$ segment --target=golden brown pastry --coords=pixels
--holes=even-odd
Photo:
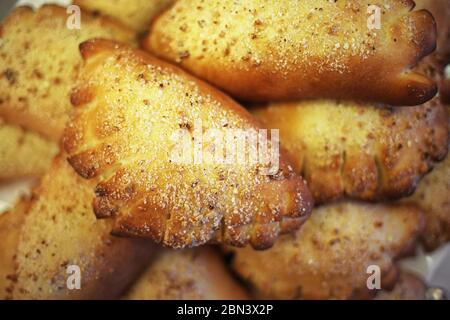
[[[367,284],[369,277],[375,273],[368,266],[379,266],[381,287],[390,286],[396,281],[396,268],[392,261],[409,250],[423,227],[423,215],[415,207],[345,202],[316,208],[311,217],[296,234],[283,236],[271,249],[259,252],[249,248],[235,249],[233,267],[241,277],[251,285],[258,297],[277,299],[334,299],[367,298],[370,293],[376,294],[376,290],[369,290]]]
[[[450,0],[414,0],[416,4],[416,9],[425,9],[431,12],[436,20],[437,28],[437,47],[436,52],[433,53],[434,58],[438,60],[444,66],[450,62]]]
[[[298,1],[282,0],[276,1],[186,0],[177,2],[155,20],[143,45],[147,50],[167,60],[178,63],[184,68],[218,86],[238,98],[251,101],[271,101],[313,98],[354,99],[388,103],[394,105],[415,105],[424,103],[436,94],[436,84],[429,78],[410,70],[420,59],[433,51],[436,44],[436,26],[433,18],[428,11],[412,11],[415,3],[411,0],[344,0],[340,1],[318,0]],[[372,19],[376,14],[368,10],[372,4],[378,6],[381,18],[380,29]]]
[[[448,154],[444,161],[436,165],[430,173],[419,183],[416,191],[412,196],[401,201],[411,203],[419,207],[424,211],[426,219],[425,229],[421,237],[422,242],[425,248],[430,251],[434,250],[450,241],[450,157]],[[439,66],[432,71],[436,80],[442,84],[440,90],[440,99],[446,106],[448,116],[450,117],[450,94],[450,83],[445,77],[443,70]],[[438,53],[432,55],[433,59]],[[440,8],[442,11],[446,8]]]
[[[430,11],[436,19],[437,27],[437,47],[435,52],[426,58],[428,64],[434,65],[435,80],[439,85],[439,90],[441,101],[444,103],[450,104],[450,80],[445,79],[444,70],[446,66],[450,63],[450,0],[415,0],[417,5],[416,7],[420,9],[426,9]]]
[[[375,299],[378,300],[425,300],[426,296],[426,286],[424,282],[417,276],[413,274],[406,271],[400,271],[400,273],[398,281],[394,288],[390,291],[384,290],[378,293]]]
[[[69,17],[65,8],[54,5],[44,5],[35,12],[29,7],[18,7],[11,14],[0,26],[0,116],[12,123],[20,125],[27,129],[34,130],[54,140],[59,140],[68,118],[68,114],[71,109],[69,97],[71,88],[77,76],[81,61],[78,46],[80,42],[95,37],[102,37],[116,39],[122,41],[133,41],[135,35],[132,31],[112,20],[106,18],[93,16],[85,12],[81,13],[81,29],[69,29],[66,24]]]
[[[447,154],[448,136],[448,118],[445,108],[437,98],[421,106],[404,108],[396,108],[373,104],[324,100],[305,101],[294,103],[275,103],[254,110],[254,114],[262,123],[264,127],[280,129],[280,142],[289,152],[293,158],[296,171],[304,176],[316,202],[321,203],[346,196],[366,200],[392,199],[408,195],[412,193],[421,177],[431,169],[435,161],[441,160]]]
[[[147,30],[153,17],[169,6],[175,0],[74,0],[73,3],[88,11],[99,12],[99,13],[113,17],[129,27],[139,32],[143,32]]]
[[[32,199],[24,218],[21,205],[16,209],[0,217],[0,224],[9,224],[0,228],[0,236],[10,240],[0,242],[0,261],[8,261],[13,256],[13,263],[7,262],[6,283],[4,277],[6,271],[1,271],[0,288],[7,288],[8,298],[19,299],[109,299],[118,297],[148,263],[153,250],[153,244],[141,240],[121,239],[110,235],[112,224],[109,220],[98,221],[92,211],[92,183],[81,179],[73,170],[63,157],[59,157],[54,162],[38,188],[34,190]],[[71,266],[78,266],[81,272],[81,289],[69,290],[67,284],[70,276],[67,272]],[[10,265],[15,266],[12,272]]]
[[[177,250],[163,250],[150,265],[144,273],[131,288],[124,298],[134,300],[225,300],[248,299],[249,297],[243,288],[232,277],[221,259],[220,255],[207,245],[193,249]]]
[[[13,284],[15,280],[15,270],[14,259],[16,252],[16,248],[19,241],[21,226],[23,225],[30,203],[29,199],[24,197],[19,201],[14,209],[8,212],[0,214],[0,235],[1,239],[0,250],[0,300],[10,299],[12,296]]]
[[[403,202],[412,203],[418,206],[424,211],[426,220],[425,229],[421,237],[422,242],[427,250],[431,251],[450,241],[450,156],[448,155],[444,161],[436,165],[432,172],[425,177],[419,184],[414,194],[410,197],[403,200]]]
[[[295,174],[283,154],[279,159],[279,166],[272,167],[276,159],[269,163],[259,160],[253,164],[249,147],[239,154],[245,156],[247,161],[239,161],[231,154],[223,163],[213,160],[227,144],[225,139],[218,141],[202,134],[213,128],[232,138],[228,147],[238,140],[237,129],[250,131],[260,129],[259,125],[245,109],[217,90],[180,70],[141,51],[107,40],[92,40],[81,44],[81,52],[85,60],[79,83],[71,98],[76,108],[75,117],[66,130],[63,141],[69,161],[78,173],[85,178],[99,177],[95,191],[94,210],[98,218],[115,218],[113,233],[118,235],[148,237],[167,246],[179,248],[200,245],[212,240],[241,247],[249,243],[254,247],[262,249],[272,246],[279,233],[297,229],[309,215],[312,203],[309,193],[301,177]],[[181,162],[173,157],[180,145],[190,147]],[[181,130],[182,140],[176,136]]]
[[[58,151],[57,144],[42,137],[34,132],[25,130],[20,127],[5,123],[0,117],[0,181],[26,177],[40,177],[47,170],[50,165],[51,161]]]

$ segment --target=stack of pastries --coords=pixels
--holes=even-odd
[[[78,28],[67,23],[78,11],[53,5],[15,8],[0,26],[0,180],[4,184],[26,176],[36,182],[30,195],[22,196],[11,210],[0,215],[0,299],[425,299],[426,286],[421,279],[400,269],[397,261],[422,246],[430,252],[450,241],[450,181],[448,84],[444,70],[450,59],[450,0],[280,0],[276,1],[194,0],[75,0],[73,4],[81,8]],[[199,130],[279,132],[278,166],[271,172],[271,164],[252,161],[174,161],[172,152],[181,142],[172,135],[181,131],[195,144]],[[80,268],[80,288],[68,286],[68,266]],[[369,268],[377,266],[382,286],[368,287]],[[212,139],[199,148],[219,151],[221,144]],[[252,148],[243,148],[238,156],[250,160]],[[380,24],[374,27],[371,19],[378,13]]]

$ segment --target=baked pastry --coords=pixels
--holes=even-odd
[[[444,162],[437,165],[430,174],[423,179],[419,185],[415,193],[403,201],[411,202],[420,206],[424,211],[426,219],[426,226],[421,239],[426,249],[431,251],[450,241],[450,157],[447,157]]]
[[[316,202],[321,203],[346,196],[366,200],[392,199],[409,195],[413,192],[420,178],[431,169],[435,161],[441,160],[447,154],[448,136],[448,117],[444,107],[437,98],[421,106],[405,108],[395,108],[372,104],[323,100],[306,101],[294,103],[273,103],[268,106],[255,109],[253,113],[266,128],[280,128],[280,142],[291,154],[296,171],[304,176]]]
[[[47,170],[50,165],[51,161],[58,151],[58,147],[56,143],[48,140],[33,132],[25,130],[18,126],[7,124],[0,118],[0,181],[26,177],[40,177]]]
[[[59,157],[54,162],[38,188],[34,192],[30,203],[20,204],[16,209],[0,217],[0,237],[8,240],[0,242],[0,253],[2,264],[0,268],[0,288],[7,288],[8,298],[19,299],[108,299],[117,298],[146,266],[153,251],[153,244],[141,240],[116,238],[110,235],[112,223],[106,220],[98,221],[92,211],[92,183],[80,178],[73,170],[63,157]],[[72,266],[79,266],[81,279],[81,289],[70,290],[66,284],[69,276],[67,267]],[[22,207],[26,206],[25,212]],[[3,271],[5,265],[7,270]]]
[[[147,31],[153,17],[169,6],[174,0],[74,0],[73,3],[88,11],[91,11],[116,18],[118,21],[139,32]]]
[[[431,12],[436,20],[437,26],[437,46],[436,50],[433,54],[434,58],[444,66],[450,62],[450,0],[414,0],[416,4],[416,9],[425,9]]]
[[[394,288],[390,291],[384,290],[378,293],[374,300],[426,300],[426,292],[427,288],[425,284],[422,279],[415,275],[409,272],[401,270],[399,274],[399,278]]]
[[[438,83],[440,87],[440,95],[442,102],[450,104],[450,80],[445,79],[444,70],[446,66],[450,63],[450,0],[415,0],[416,4],[416,8],[429,10],[435,18],[437,25],[437,47],[435,52],[426,58],[428,64],[434,65],[437,75],[435,79]]]
[[[415,207],[345,202],[340,202],[315,209],[311,217],[296,234],[282,236],[273,247],[267,251],[257,252],[250,248],[234,249],[235,254],[232,264],[235,271],[251,286],[258,297],[276,299],[334,299],[367,298],[370,293],[375,294],[377,290],[368,290],[367,283],[370,276],[375,274],[371,266],[379,266],[381,287],[391,287],[395,283],[397,271],[392,261],[410,250],[423,225],[423,215]]]
[[[226,268],[219,254],[210,247],[206,246],[202,246],[194,249],[178,250],[163,250],[159,255],[154,258],[155,260],[147,269],[131,288],[124,298],[132,300],[229,300],[248,299],[249,297],[243,288],[237,282]]]
[[[446,158],[442,163],[437,164],[431,173],[426,176],[419,184],[414,194],[410,197],[402,200],[402,202],[411,203],[421,208],[425,214],[426,222],[424,231],[421,237],[422,243],[427,250],[431,251],[450,241],[450,157],[448,154]]]
[[[310,195],[301,177],[295,174],[283,154],[265,161],[263,157],[254,158],[254,145],[250,143],[238,154],[227,148],[227,159],[218,157],[225,148],[235,146],[243,133],[257,132],[259,125],[245,109],[225,95],[174,66],[163,62],[141,51],[108,40],[91,40],[81,44],[81,52],[86,62],[72,97],[76,110],[72,122],[68,125],[63,140],[69,161],[78,173],[85,178],[97,177],[99,181],[95,189],[94,210],[98,218],[115,218],[113,233],[117,235],[146,237],[170,247],[179,248],[200,245],[212,240],[241,247],[249,243],[254,247],[261,249],[270,247],[281,232],[287,232],[297,229],[309,215],[312,205]],[[258,152],[276,154],[276,140],[270,139],[268,148],[257,147]],[[221,134],[228,139],[214,139]],[[178,156],[181,147],[184,156]]]
[[[415,3],[411,0],[352,0],[334,1],[322,0],[300,1],[280,0],[276,1],[186,0],[176,2],[173,6],[155,19],[143,44],[146,49],[158,56],[177,63],[194,74],[214,84],[240,99],[251,101],[273,101],[312,98],[349,99],[387,103],[393,105],[416,105],[426,102],[436,94],[436,85],[430,78],[410,70],[420,59],[433,51],[436,44],[436,26],[432,16],[427,10],[412,11]],[[378,27],[374,22],[375,12],[367,11],[377,5],[380,11],[381,23]]]
[[[134,41],[135,34],[127,28],[112,20],[82,12],[80,29],[69,29],[66,24],[69,16],[65,8],[54,5],[45,5],[36,11],[26,6],[17,8],[4,20],[0,26],[0,116],[12,123],[40,133],[49,138],[58,141],[63,131],[71,109],[70,100],[70,90],[77,76],[81,61],[78,47],[79,43],[90,38],[99,37],[111,38],[122,41]]]
[[[0,300],[11,299],[12,297],[13,285],[15,278],[15,270],[14,259],[16,252],[17,243],[19,242],[20,234],[20,229],[24,222],[30,203],[29,198],[23,197],[12,211],[0,214],[0,234],[2,241],[0,245]]]

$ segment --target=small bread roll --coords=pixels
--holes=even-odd
[[[448,139],[448,116],[445,108],[437,97],[421,106],[403,108],[346,101],[314,100],[291,103],[274,103],[264,107],[254,109],[253,113],[265,127],[280,129],[280,142],[289,152],[293,160],[296,171],[305,178],[316,202],[322,203],[341,198],[345,196],[358,199],[371,200],[394,199],[410,195],[415,189],[420,179],[431,170],[436,161],[442,160],[447,153]]]
[[[250,101],[266,101],[293,100],[309,98],[354,99],[372,102],[381,102],[400,106],[421,104],[431,99],[436,93],[436,84],[429,78],[410,69],[425,56],[432,52],[436,45],[436,26],[432,15],[426,10],[412,11],[415,3],[411,0],[342,0],[338,1],[320,0],[297,1],[285,0],[270,1],[252,0],[246,1],[224,0],[185,0],[177,2],[155,20],[143,44],[146,49],[158,56],[181,65],[185,69],[223,89],[237,98]],[[381,21],[377,25],[377,15]]]
[[[248,295],[242,287],[232,277],[221,259],[220,255],[210,247],[204,246],[192,249],[178,250],[163,250],[150,265],[144,273],[131,288],[124,298],[132,300],[227,300],[248,299]]]
[[[67,25],[70,21],[70,15],[65,8],[54,5],[44,5],[36,11],[29,7],[18,7],[0,24],[0,116],[12,123],[37,132],[55,141],[59,141],[72,108],[70,102],[70,91],[76,78],[82,61],[79,53],[78,46],[81,42],[94,37],[101,37],[130,42],[134,41],[135,34],[131,30],[112,20],[82,12],[80,29],[69,29]]]
[[[341,202],[315,209],[311,217],[296,234],[283,236],[271,249],[258,252],[250,248],[234,249],[235,255],[232,265],[235,271],[251,286],[258,297],[274,299],[336,299],[367,298],[378,290],[369,290],[367,284],[370,276],[379,271],[381,288],[392,287],[396,280],[396,268],[393,262],[397,258],[410,250],[423,227],[423,215],[418,209],[408,206]]]
[[[249,244],[258,249],[271,247],[281,232],[290,232],[299,228],[312,210],[312,200],[302,178],[294,173],[284,154],[278,154],[267,163],[262,157],[253,158],[254,145],[248,144],[240,154],[229,152],[227,158],[218,159],[219,150],[235,145],[240,133],[258,132],[261,127],[245,109],[221,92],[175,67],[138,50],[108,40],[92,40],[81,44],[81,52],[85,60],[80,79],[71,99],[76,108],[73,119],[66,129],[63,142],[70,163],[80,175],[87,179],[99,178],[95,191],[94,210],[98,218],[114,218],[114,234],[150,238],[169,247],[178,248],[198,246],[213,240],[236,246]],[[208,138],[209,129],[214,129],[217,137],[229,136],[229,140]],[[179,147],[183,146],[184,155],[177,159]],[[268,155],[262,147],[258,147],[258,152]],[[271,139],[268,144],[275,147]]]
[[[0,235],[3,240],[0,244],[0,288],[6,288],[7,298],[18,299],[106,299],[117,298],[147,265],[154,250],[152,244],[141,240],[121,239],[110,235],[112,223],[106,220],[100,221],[96,219],[91,206],[93,196],[91,183],[80,178],[73,170],[62,155],[54,161],[38,188],[33,191],[33,195],[30,203],[20,204],[16,209],[0,217]],[[81,289],[69,289],[68,285],[70,266],[77,266],[80,271]]]

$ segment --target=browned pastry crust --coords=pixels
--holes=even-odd
[[[424,210],[426,218],[426,227],[422,236],[422,241],[427,250],[433,250],[450,241],[450,156],[442,163],[437,165],[430,174],[422,180],[413,196],[404,201],[412,202],[418,205]]]
[[[233,267],[241,277],[251,285],[258,296],[263,298],[284,299],[334,299],[367,298],[377,290],[367,290],[367,280],[371,273],[367,274],[367,266],[376,265],[381,269],[381,287],[391,287],[396,281],[396,268],[392,261],[410,250],[423,225],[423,215],[415,207],[343,202],[315,209],[311,217],[297,234],[282,236],[270,250],[258,252],[249,248],[235,249]]]
[[[447,154],[448,136],[448,118],[445,107],[436,98],[419,107],[395,108],[354,102],[316,101],[307,101],[295,103],[275,103],[266,107],[255,109],[253,114],[268,128],[280,128],[280,142],[291,154],[296,169],[306,180],[316,202],[321,203],[346,196],[359,199],[370,200],[392,199],[406,196],[412,193],[421,177],[433,167],[434,162],[442,159]]]
[[[139,32],[147,31],[153,17],[169,6],[174,0],[74,0],[73,3],[88,11],[90,11],[113,17],[125,25]]]
[[[420,207],[424,211],[426,220],[425,229],[421,237],[422,242],[425,248],[430,251],[434,250],[450,241],[450,155],[448,155],[444,161],[436,165],[432,172],[425,177],[420,183],[412,196],[403,200],[403,202],[410,203]]]
[[[426,220],[425,229],[421,237],[422,242],[426,250],[432,251],[445,244],[450,241],[450,157],[448,154],[446,159],[434,167],[432,172],[425,177],[419,184],[414,194],[410,197],[401,201],[411,203],[419,207],[424,211]],[[446,79],[443,71],[439,65],[439,61],[435,59],[438,52],[426,60],[435,60],[430,62],[430,67],[436,66],[436,62],[438,63],[437,68],[431,68],[431,70],[425,70],[429,74],[433,76],[437,81],[441,83],[440,94],[440,100],[447,105],[447,112],[449,117],[450,115],[450,81]],[[441,11],[446,9],[440,7]],[[445,3],[443,0],[441,5]],[[438,11],[436,7],[435,11]]]
[[[176,250],[163,250],[159,256],[155,257],[155,261],[151,264],[144,273],[131,288],[124,298],[132,300],[227,300],[248,299],[249,297],[245,291],[230,274],[226,268],[219,254],[210,247],[206,246],[202,246],[194,249]]]
[[[174,133],[181,128],[191,142],[196,132],[196,121],[201,120],[203,129],[258,129],[259,125],[246,110],[222,93],[173,66],[163,62],[143,52],[114,42],[102,40],[92,40],[82,44],[81,49],[85,62],[80,81],[72,96],[72,101],[77,108],[72,122],[65,131],[64,145],[69,154],[69,161],[78,173],[86,178],[98,177],[100,181],[95,190],[94,210],[99,218],[115,216],[114,233],[119,235],[148,237],[159,243],[172,247],[198,246],[214,239],[223,243],[241,246],[250,243],[253,247],[263,249],[271,246],[280,232],[296,230],[310,214],[312,203],[310,195],[301,177],[294,174],[282,153],[278,173],[270,176],[258,173],[264,166],[254,165],[249,162],[224,164],[204,161],[199,165],[172,161],[171,155],[180,142],[172,139]],[[224,146],[210,140],[207,147],[215,150]],[[249,155],[246,147],[245,156]]]
[[[30,202],[28,198],[24,197],[17,204],[13,210],[0,214],[0,234],[1,238],[0,251],[0,300],[11,299],[12,297],[13,285],[15,278],[15,269],[14,258],[16,253],[17,245],[19,242],[21,226],[23,225]]]
[[[10,122],[38,132],[51,139],[59,141],[72,108],[70,104],[70,90],[77,76],[80,65],[82,61],[78,49],[79,43],[93,37],[102,37],[114,39],[121,41],[134,41],[135,33],[117,22],[103,17],[97,17],[85,12],[81,12],[81,29],[69,29],[66,24],[69,16],[65,8],[54,5],[45,5],[36,11],[29,7],[18,7],[0,24],[0,116]]]
[[[434,58],[441,64],[444,66],[450,62],[450,0],[414,0],[416,4],[416,9],[425,9],[431,12],[436,20],[437,28],[437,47],[436,52],[433,53]]]
[[[92,197],[92,183],[80,178],[67,163],[63,156],[56,159],[40,185],[33,193],[32,202],[19,205],[16,209],[0,217],[0,233],[2,240],[0,244],[0,277],[0,288],[7,288],[8,298],[17,299],[108,299],[117,298],[146,266],[153,251],[153,244],[141,240],[116,238],[110,235],[112,225],[111,221],[100,221],[96,219],[91,207]],[[81,290],[69,290],[66,283],[68,276],[66,268],[70,265],[78,265],[81,271]],[[3,262],[6,266],[7,281],[3,283],[4,279]],[[23,205],[27,206],[23,212]]]
[[[53,158],[58,151],[58,147],[56,143],[48,140],[36,133],[31,131],[25,130],[19,126],[6,123],[0,117],[0,181],[5,181],[25,177],[30,177],[34,178],[39,177],[44,174],[50,165]]]
[[[375,299],[378,300],[425,300],[426,296],[426,286],[424,282],[420,278],[413,274],[406,271],[400,271],[399,279],[397,283],[393,289],[389,291],[384,290],[378,293]]]
[[[171,8],[155,19],[148,36],[142,43],[145,48],[156,55],[179,64],[196,75],[224,89],[235,97],[250,101],[272,101],[311,98],[356,99],[364,101],[384,102],[393,105],[416,105],[426,102],[436,94],[436,84],[429,78],[410,70],[420,59],[433,51],[436,44],[436,25],[429,11],[412,11],[415,3],[411,0],[353,0],[333,1],[323,0],[299,1],[280,0],[276,1],[186,0],[176,2]],[[382,12],[381,29],[368,29],[370,15],[367,11],[369,5],[378,5]]]

